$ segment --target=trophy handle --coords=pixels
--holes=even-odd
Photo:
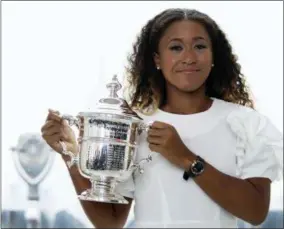
[[[67,121],[70,126],[76,125],[77,128],[80,129],[80,122],[79,118],[75,117],[71,115],[65,114],[64,113],[61,117],[62,119]]]
[[[67,161],[67,165],[70,169],[75,163],[77,166],[79,158],[70,151],[67,150],[67,146],[66,145],[63,141],[59,141],[62,147],[62,154],[70,157],[70,161]],[[76,125],[77,128],[80,129],[80,122],[78,118],[71,116],[73,115],[64,114],[63,116],[62,114],[62,119],[67,121],[70,126]]]
[[[148,162],[152,161],[152,156],[150,153],[147,158],[144,158],[140,160],[137,164],[133,164],[131,167],[131,169],[134,169],[131,171],[135,172],[137,169],[141,175],[142,173],[143,175],[144,171],[143,164],[147,162],[150,163]]]
[[[153,123],[153,121],[151,121],[147,123],[141,122],[139,123],[138,126],[137,130],[139,135],[143,132],[148,132],[150,128]]]
[[[142,159],[136,164],[132,165],[131,169],[132,168],[135,172],[135,170],[139,170],[140,174],[142,174],[144,173],[143,164],[151,162],[153,158],[152,157],[153,152],[150,152],[150,153],[147,157]],[[151,121],[147,123],[141,122],[138,124],[138,128],[137,130],[139,135],[143,132],[148,132],[150,128],[153,123],[153,121]]]
[[[59,141],[60,145],[61,143],[62,149],[62,154],[65,155],[69,156],[70,157],[70,161],[67,161],[67,164],[68,168],[71,168],[75,163],[77,166],[78,162],[78,157],[73,154],[72,152],[67,150],[67,146],[66,145],[63,141]]]

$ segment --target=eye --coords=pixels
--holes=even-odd
[[[172,45],[169,49],[173,51],[182,51],[183,49],[184,48],[180,45]]]
[[[194,47],[200,50],[203,49],[207,48],[207,46],[202,44],[197,44],[199,45],[195,45]]]

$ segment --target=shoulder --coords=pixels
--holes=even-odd
[[[246,114],[248,112],[255,111],[252,108],[248,107],[238,104],[231,102],[226,101],[219,99],[214,98],[214,101],[215,99],[217,106],[220,112],[221,110],[223,113],[227,113],[228,115],[232,113],[234,114],[241,113]]]
[[[245,106],[221,100],[218,100],[218,109],[220,113],[222,113],[225,117],[229,125],[233,125],[234,126],[238,124],[238,125],[242,125],[244,127],[248,127],[251,129],[256,130],[261,129],[265,126],[268,125],[272,125],[271,120],[270,122],[269,118],[262,114],[258,111],[250,107]]]
[[[227,123],[230,128],[239,138],[244,140],[247,142],[256,142],[255,139],[257,139],[257,142],[263,142],[265,141],[270,143],[275,142],[279,143],[283,141],[283,135],[280,130],[276,127],[268,117],[256,110],[249,107],[246,107],[241,105],[235,104],[228,102],[222,101],[220,104],[224,106],[225,114],[225,119]]]
[[[254,177],[266,177],[273,181],[282,177],[283,171],[283,136],[279,129],[274,126],[270,119],[256,110],[251,108],[233,104],[227,105],[231,107],[230,111],[226,117],[227,124],[231,130],[237,137],[237,154],[238,174],[244,179]]]
[[[279,129],[276,127],[268,117],[256,110],[251,108],[240,105],[227,102],[223,102],[227,109],[226,122],[230,127],[232,131],[236,133],[239,137],[244,139],[251,140],[257,136],[261,136],[263,138],[269,139],[273,139],[279,141],[283,139],[283,136]]]
[[[278,138],[282,138],[282,134],[274,125],[268,117],[256,110],[249,107],[247,107],[240,105],[234,104],[230,104],[231,108],[230,113],[229,111],[226,120],[227,122],[234,131],[234,132],[239,133],[246,134],[247,136],[248,137],[253,135],[257,135],[261,134],[266,136],[267,137]]]

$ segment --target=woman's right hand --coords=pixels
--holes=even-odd
[[[78,152],[78,148],[76,138],[74,133],[70,126],[68,125],[67,121],[62,119],[59,112],[49,109],[49,112],[45,123],[42,127],[41,129],[42,135],[43,138],[52,149],[61,154],[63,150],[61,144],[58,142],[60,141],[64,142],[66,146],[68,151],[70,151],[76,155]]]

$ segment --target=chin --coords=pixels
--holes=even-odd
[[[175,89],[176,90],[181,91],[179,92],[189,93],[197,91],[202,90],[202,89],[205,85],[203,80],[199,80],[195,79],[194,80],[182,79],[175,78],[175,80],[172,80],[167,82],[168,86]]]
[[[180,91],[189,93],[197,91],[203,86],[201,85],[185,85],[185,84],[181,86],[176,87],[180,90]]]

